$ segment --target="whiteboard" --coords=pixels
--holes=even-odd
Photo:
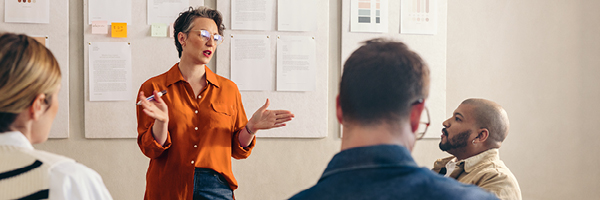
[[[110,38],[110,30],[108,35],[95,35],[91,34],[91,25],[88,24],[88,0],[85,0],[83,11],[84,42],[83,46],[84,54],[84,94],[85,138],[137,138],[137,133],[136,106],[137,92],[142,83],[150,78],[161,74],[169,70],[175,63],[179,62],[178,54],[174,42],[174,38],[166,37],[151,37],[151,25],[147,25],[147,0],[133,0],[132,13],[133,24],[128,24],[128,34],[127,38]],[[88,69],[89,65],[88,61],[89,57],[88,46],[92,42],[130,42],[132,53],[132,85],[131,100],[127,101],[105,102],[91,102],[89,98],[89,74]],[[204,0],[190,0],[190,5],[195,7],[204,5]]]
[[[226,78],[230,78],[230,41],[231,35],[239,34],[258,35],[268,35],[271,40],[271,62],[275,76],[276,64],[277,36],[291,35],[298,36],[310,36],[315,37],[316,43],[316,87],[314,91],[300,92],[285,92],[275,91],[276,82],[276,77],[273,77],[273,88],[268,91],[241,91],[242,99],[247,116],[251,117],[256,110],[265,103],[267,97],[271,102],[269,109],[282,109],[289,110],[295,114],[295,118],[284,127],[268,130],[262,130],[257,133],[257,137],[285,138],[321,138],[327,136],[328,117],[327,113],[328,93],[328,89],[329,19],[329,1],[316,1],[313,12],[305,14],[317,15],[317,22],[318,27],[316,31],[300,32],[276,31],[277,17],[276,2],[271,12],[274,16],[271,26],[270,31],[231,30],[231,5],[229,0],[217,1],[217,8],[224,16],[224,24],[227,28],[224,32],[225,40],[217,49],[217,54],[216,73]]]
[[[342,38],[341,57],[342,69],[345,62],[352,52],[362,45],[361,42],[381,37],[403,42],[411,49],[419,54],[428,65],[431,73],[430,76],[431,79],[429,97],[426,102],[431,118],[431,124],[424,138],[439,138],[441,134],[442,124],[446,117],[446,63],[447,31],[447,1],[438,0],[438,21],[437,34],[433,35],[416,35],[400,34],[400,1],[389,0],[388,10],[389,16],[388,32],[384,33],[364,33],[350,32],[350,0],[342,2],[342,29],[341,34]]]
[[[49,138],[69,138],[69,14],[69,0],[52,0],[50,3],[50,24],[16,23],[5,23],[3,19],[0,22],[0,32],[22,33],[31,36],[47,36],[47,42],[46,46],[50,49],[60,65],[62,75],[61,86],[58,96],[59,105],[58,112],[52,126],[49,136]],[[0,4],[0,16],[4,16],[5,1]]]

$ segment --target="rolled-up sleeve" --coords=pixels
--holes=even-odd
[[[137,106],[136,108],[138,139],[137,137],[138,144],[143,154],[152,159],[161,156],[164,151],[168,149],[171,145],[171,138],[169,133],[167,133],[167,138],[165,144],[161,146],[155,139],[152,132],[152,128],[155,120],[143,112],[143,106]],[[144,94],[150,94],[156,89],[150,84],[144,83],[140,88],[139,92],[144,91]]]
[[[246,125],[247,125],[248,121],[243,105],[242,106],[241,94],[237,90],[236,97],[236,112],[234,121],[234,125],[235,131],[232,138],[232,157],[236,159],[245,159],[250,155],[253,148],[256,142],[256,138],[254,137],[251,143],[248,147],[242,147],[239,139],[239,135]]]

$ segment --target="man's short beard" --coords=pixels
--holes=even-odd
[[[459,134],[450,139],[447,134],[447,142],[443,144],[440,140],[439,147],[442,151],[446,151],[450,150],[455,149],[466,147],[468,143],[468,139],[472,131],[471,130],[467,130],[467,131],[459,133]]]

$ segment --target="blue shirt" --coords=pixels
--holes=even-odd
[[[334,156],[316,185],[293,196],[290,200],[308,199],[312,200],[321,199],[379,199],[405,199],[424,200],[428,199],[443,200],[497,200],[495,196],[475,186],[462,184],[457,181],[437,174],[426,168],[418,167],[408,150],[404,147],[396,145],[380,145],[374,146],[353,148],[342,151]]]

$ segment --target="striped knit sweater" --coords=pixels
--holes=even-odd
[[[50,178],[49,172],[52,167],[64,162],[76,162],[69,158],[43,151],[13,146],[0,146],[0,199],[48,199]]]

